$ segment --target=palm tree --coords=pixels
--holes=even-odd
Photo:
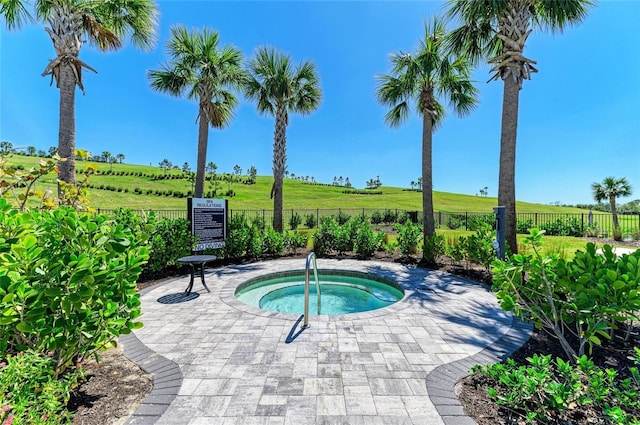
[[[474,61],[485,57],[492,66],[490,80],[502,79],[504,88],[503,97],[500,148],[498,204],[505,207],[506,241],[513,253],[517,253],[516,230],[515,161],[519,103],[519,94],[524,79],[530,79],[531,73],[537,72],[534,61],[523,56],[525,44],[530,33],[535,29],[561,31],[568,25],[580,23],[586,15],[588,7],[593,5],[592,0],[567,0],[559,1],[537,0],[448,0],[448,17],[460,19],[462,26],[452,32],[450,41],[453,47]]]
[[[125,158],[125,155],[121,153],[119,153],[116,155],[116,159],[120,162],[118,163],[122,164]]]
[[[392,75],[382,75],[378,77],[377,97],[380,103],[392,107],[385,116],[386,123],[393,127],[399,126],[408,118],[410,110],[410,102],[415,102],[418,114],[422,116],[422,203],[425,239],[433,237],[435,230],[432,190],[432,138],[434,130],[442,123],[446,111],[440,100],[447,101],[457,115],[464,116],[471,112],[477,103],[477,92],[470,78],[470,65],[464,57],[455,58],[443,43],[446,35],[445,25],[440,19],[434,18],[432,25],[425,25],[425,37],[420,43],[416,54],[402,53],[391,54]]]
[[[250,62],[248,68],[249,77],[245,89],[246,95],[257,103],[258,112],[275,116],[275,125],[273,151],[273,165],[274,181],[271,193],[274,203],[273,228],[279,232],[283,232],[283,182],[286,165],[286,129],[289,123],[288,118],[289,111],[306,115],[317,109],[322,99],[321,89],[315,64],[309,61],[305,61],[296,67],[292,64],[289,56],[272,48],[260,47]]]
[[[112,155],[111,153],[107,151],[103,151],[101,156],[103,160],[103,162],[108,163],[110,158],[112,157]]]
[[[58,151],[59,155],[66,160],[59,163],[59,179],[65,182],[75,184],[75,89],[77,85],[83,93],[82,68],[97,72],[91,66],[79,59],[79,52],[84,43],[88,41],[98,47],[101,51],[116,50],[122,46],[122,38],[130,34],[133,44],[144,49],[150,48],[155,40],[155,31],[157,10],[154,0],[116,0],[106,1],[84,0],[13,0],[2,2],[0,13],[5,17],[7,28],[11,30],[20,28],[24,22],[33,19],[26,7],[32,3],[36,19],[45,23],[45,31],[49,34],[54,46],[57,56],[49,62],[42,75],[50,75],[60,92],[59,130]]]
[[[198,198],[203,196],[208,139],[208,127],[223,128],[231,122],[234,108],[238,105],[237,97],[228,89],[241,88],[244,74],[241,68],[242,54],[237,48],[228,45],[218,49],[219,37],[217,32],[204,29],[200,32],[188,32],[183,26],[176,26],[171,29],[171,38],[168,43],[167,49],[172,61],[167,65],[163,65],[161,70],[153,70],[148,72],[151,88],[178,97],[184,96],[199,101],[199,110],[197,120],[199,124],[195,190],[194,197]]]
[[[598,202],[605,200],[609,200],[613,219],[614,229],[619,229],[619,225],[616,206],[616,198],[620,197],[629,196],[632,194],[631,187],[626,178],[606,177],[602,183],[594,182],[591,186],[594,199]]]

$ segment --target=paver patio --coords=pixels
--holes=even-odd
[[[465,415],[454,394],[453,384],[475,363],[494,361],[511,353],[529,337],[530,329],[502,310],[487,286],[453,275],[400,264],[366,261],[318,259],[318,269],[345,269],[377,274],[393,279],[405,288],[405,298],[392,306],[374,311],[337,316],[310,316],[310,328],[301,330],[300,316],[259,310],[235,299],[236,286],[248,279],[273,272],[304,269],[304,260],[284,259],[208,270],[206,278],[210,293],[196,283],[192,297],[185,302],[163,303],[171,300],[178,301],[189,280],[187,275],[144,290],[141,296],[144,327],[121,339],[125,354],[154,375],[154,388],[151,394],[129,419],[128,424],[281,424],[294,425],[317,424],[425,424],[434,425],[475,423]]]

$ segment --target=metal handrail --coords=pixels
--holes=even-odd
[[[302,328],[306,328],[309,327],[309,277],[310,266],[312,263],[315,278],[317,298],[317,310],[318,314],[321,314],[321,297],[320,284],[317,269],[316,256],[314,252],[312,252],[307,255],[305,270],[305,277],[304,300],[304,322]]]

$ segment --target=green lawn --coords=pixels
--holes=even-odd
[[[350,209],[382,209],[421,210],[421,194],[416,191],[409,191],[401,188],[381,186],[382,195],[370,195],[342,194],[343,188],[339,187],[309,184],[301,181],[287,178],[284,184],[284,209]],[[136,209],[156,210],[163,209],[186,209],[186,199],[133,193],[134,189],[186,192],[191,189],[191,183],[187,179],[163,180],[156,180],[146,177],[103,175],[98,174],[90,178],[90,184],[94,186],[104,185],[119,188],[121,192],[92,188],[89,192],[89,198],[93,208],[110,209],[120,206]],[[230,208],[234,210],[272,210],[273,202],[270,198],[270,191],[274,179],[270,176],[258,176],[256,184],[248,185],[236,182],[230,186],[237,195],[229,199]],[[497,202],[496,198],[440,192],[434,191],[434,206],[436,211],[453,212],[468,212],[491,213]],[[99,171],[130,172],[159,175],[164,174],[160,168],[142,165],[122,164],[109,164],[78,161],[76,166],[80,171],[87,163],[96,166]],[[522,202],[518,202],[517,209],[519,213],[586,213],[586,210]],[[20,155],[15,155],[10,158],[10,163],[23,166],[27,169],[38,164],[39,158]],[[38,185],[40,189],[56,190],[54,175]],[[168,174],[182,176],[182,171],[172,169]],[[228,190],[228,183],[221,182],[223,191]],[[204,190],[210,190],[208,182]]]

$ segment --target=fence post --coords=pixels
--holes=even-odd
[[[442,212],[440,211],[438,211],[438,219],[439,227],[443,226],[442,225]]]
[[[581,213],[581,229],[584,236],[585,229],[584,224],[584,213]]]
[[[536,213],[538,212],[534,213],[534,225],[537,229],[538,225],[538,213]]]
[[[319,226],[320,222],[319,224],[319,210],[317,207],[316,212],[316,226]]]
[[[465,212],[465,230],[469,230],[468,225],[468,212]]]
[[[363,208],[362,211],[362,218],[364,221],[365,217],[365,208]]]

